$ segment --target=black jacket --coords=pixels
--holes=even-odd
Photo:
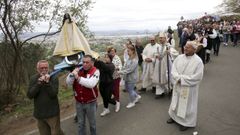
[[[97,60],[96,60],[94,64],[95,67],[99,69],[100,73],[100,83],[112,83],[113,81],[113,73],[115,69],[115,67],[113,63],[105,63],[101,61]]]
[[[32,76],[30,80],[28,90],[27,95],[30,99],[34,99],[34,114],[33,114],[35,118],[40,119],[48,118],[59,115],[60,110],[59,107],[59,103],[57,95],[58,93],[58,84],[59,86],[58,78],[54,77],[54,76],[50,78],[49,83],[39,84],[38,83],[38,79],[40,76],[41,75],[37,74],[33,76]]]
[[[143,46],[137,46],[136,44],[136,49],[138,57],[138,64],[141,65],[143,61],[142,54],[143,50],[144,50]]]

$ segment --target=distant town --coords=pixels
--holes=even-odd
[[[158,31],[142,30],[144,31],[130,30],[117,30],[115,31],[93,31],[94,35],[92,38],[88,38],[88,41],[91,48],[95,51],[96,51],[101,54],[105,52],[107,47],[109,46],[113,46],[118,50],[121,52],[123,50],[124,46],[124,45],[129,38],[133,41],[137,38],[146,38],[150,36],[158,33]],[[45,37],[45,42],[44,40],[43,44],[49,46],[49,48],[53,48],[55,45],[57,41],[59,34],[60,33],[56,34],[55,35],[46,37],[42,36],[31,40],[29,42],[37,43],[41,43],[44,39]],[[19,37],[23,39],[23,40],[37,35],[42,34],[42,32],[36,32],[32,33],[25,33]],[[0,37],[2,38],[1,34]]]

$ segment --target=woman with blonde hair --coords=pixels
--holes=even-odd
[[[141,97],[142,96],[138,95],[134,89],[135,86],[137,81],[138,81],[138,58],[136,50],[134,45],[129,45],[127,52],[128,52],[129,57],[125,64],[124,65],[121,71],[117,72],[122,75],[123,75],[123,79],[125,83],[125,89],[128,91],[130,100],[129,104],[125,107],[127,108],[131,108],[135,106],[135,103],[137,103]]]

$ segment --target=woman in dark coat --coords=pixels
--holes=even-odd
[[[113,89],[113,73],[115,69],[115,67],[112,61],[113,56],[110,54],[106,54],[104,58],[104,61],[96,60],[94,66],[100,70],[100,74],[99,87],[100,93],[102,97],[104,105],[104,107],[103,112],[99,115],[104,116],[111,112],[110,111],[108,107],[109,103],[116,105],[116,101],[113,99],[111,99],[111,97]]]

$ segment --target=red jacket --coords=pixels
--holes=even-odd
[[[73,86],[75,93],[75,99],[79,102],[85,104],[93,102],[97,100],[98,92],[97,85],[93,88],[92,89],[88,88],[85,87],[80,84],[79,83],[76,79],[73,84]],[[95,67],[91,68],[86,74],[82,68],[79,72],[79,77],[82,77],[87,78],[87,75],[91,75],[88,77],[91,77],[97,69],[95,68],[97,67]]]

